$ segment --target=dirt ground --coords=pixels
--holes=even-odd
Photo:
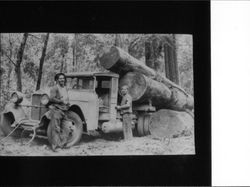
[[[59,149],[55,152],[52,151],[48,142],[47,138],[37,138],[29,145],[23,145],[19,138],[13,138],[9,137],[2,142],[0,142],[0,155],[3,156],[69,156],[108,155],[174,155],[191,154],[195,154],[195,148],[194,137],[193,133],[188,135],[183,135],[179,137],[168,139],[163,140],[155,139],[152,136],[138,137],[135,136],[132,140],[124,141],[121,133],[117,134],[104,134],[100,136],[93,136],[83,135],[81,140],[79,144],[67,149]],[[1,135],[1,140],[3,137]]]

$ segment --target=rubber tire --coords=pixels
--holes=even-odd
[[[80,141],[82,135],[83,129],[82,121],[80,117],[76,113],[71,111],[67,111],[66,113],[65,111],[65,114],[67,117],[68,118],[74,122],[76,128],[76,132],[75,130],[73,138],[70,139],[67,143],[65,147],[70,147],[76,144]],[[51,122],[50,122],[47,129],[47,133],[48,139],[50,144],[52,144],[52,131],[51,126],[52,128]]]
[[[11,127],[11,124],[15,121],[14,117],[12,113],[5,113],[7,114],[1,113],[0,120],[0,126],[2,133],[6,136],[10,135],[9,134],[14,128]],[[17,128],[11,135],[13,137],[20,137],[21,133],[21,130]]]
[[[145,136],[150,134],[149,129],[149,124],[151,115],[147,113],[143,113],[145,114],[141,114],[138,116],[137,131],[139,136]]]
[[[150,118],[151,120],[151,115],[150,114],[146,114],[144,117],[144,127],[143,125],[144,134],[145,136],[150,134],[149,128]]]
[[[144,122],[144,116],[143,115],[139,115],[138,117],[137,126],[137,131],[139,136],[144,136],[143,124]]]

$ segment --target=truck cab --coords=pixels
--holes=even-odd
[[[79,107],[84,117],[86,122],[86,126],[84,130],[88,131],[90,130],[103,129],[103,124],[106,124],[110,122],[116,122],[117,118],[117,111],[114,107],[117,105],[118,97],[118,83],[119,75],[117,74],[108,72],[108,73],[83,72],[79,73],[67,73],[66,76],[67,88],[68,88],[70,103],[72,107],[79,111]]]

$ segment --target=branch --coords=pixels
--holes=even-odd
[[[43,40],[42,39],[32,34],[28,33],[28,35],[33,37],[39,40]]]
[[[133,47],[140,38],[141,40],[141,37],[139,36],[137,37],[131,41],[129,47]]]
[[[10,60],[8,61],[12,62],[15,67],[16,65],[12,59],[5,53],[5,56]]]

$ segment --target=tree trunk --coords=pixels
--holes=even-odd
[[[192,110],[194,102],[193,101],[193,97],[180,87],[165,77],[162,76],[157,73],[152,69],[145,65],[143,63],[131,56],[127,53],[121,49],[116,47],[112,47],[109,52],[104,54],[100,59],[100,62],[102,66],[106,69],[114,72],[119,74],[121,78],[123,76],[128,72],[135,72],[143,74],[152,79],[162,83],[168,87],[172,92],[172,97],[177,98],[184,97],[187,105],[184,107]],[[179,104],[177,105],[181,105],[183,104]]]
[[[3,72],[2,74],[2,67],[1,69],[2,65],[2,46],[1,39],[2,41],[2,37],[0,34],[0,90],[2,90],[2,76]],[[0,91],[0,111],[2,108],[1,109],[2,104],[2,97],[1,99],[2,94]],[[1,122],[1,118],[0,120]],[[0,134],[1,136],[1,132]]]
[[[167,43],[165,43],[164,46],[164,53],[165,67],[166,78],[171,79],[169,80],[173,79],[170,77],[170,61],[169,63],[170,60],[168,54],[169,56],[169,47]]]
[[[135,104],[146,104],[150,103],[158,109],[162,109],[163,108],[168,109],[172,109],[180,111],[184,111],[189,107],[190,103],[189,98],[184,95],[183,93],[179,92],[175,89],[174,88],[170,89],[165,85],[162,83],[152,79],[140,73],[130,72],[129,72],[121,78],[119,82],[119,86],[121,87],[126,84],[129,88],[129,92],[132,98],[132,99]]]
[[[167,41],[171,43],[165,43],[164,46],[164,51],[165,67],[166,77],[172,81],[177,84],[179,84],[179,75],[178,66],[177,57],[176,48],[175,37],[173,34],[173,41]]]
[[[115,42],[114,46],[118,47],[123,48],[123,46],[122,39],[120,34],[115,34]]]
[[[154,63],[156,59],[154,59],[153,54],[154,53],[153,48],[150,42],[148,41],[146,41],[145,44],[145,64],[149,67],[153,69],[155,69],[155,65]]]
[[[9,58],[10,57],[9,61],[8,66],[7,81],[7,91],[9,92],[10,89],[11,75],[13,67],[12,66],[12,61],[11,63],[10,59],[12,59],[13,53],[13,45],[9,37],[10,48],[9,52],[10,52]]]
[[[63,72],[64,67],[64,63],[65,59],[64,60],[65,55],[63,53],[61,63],[60,72]]]
[[[47,33],[44,43],[44,46],[43,47],[41,56],[39,66],[38,78],[37,81],[36,90],[39,90],[40,88],[42,76],[43,67],[44,61],[46,54],[47,46],[49,38],[49,33]]]
[[[160,39],[154,37],[154,38],[149,41],[146,41],[145,44],[145,64],[156,71],[158,73],[165,77],[165,68],[164,59],[161,58],[162,48],[162,44],[160,40]]]
[[[74,36],[74,40],[72,48],[73,46],[73,55],[72,53],[73,57],[73,71],[75,72],[77,69],[77,61],[76,54],[77,40],[77,35],[75,32]]]
[[[171,42],[169,39],[168,43],[165,43],[164,46],[164,51],[165,67],[166,77],[172,81],[177,84],[179,84],[179,71],[177,59],[176,46],[175,37],[173,34],[173,39]]]
[[[173,47],[174,45],[173,50],[173,54],[174,66],[175,76],[175,80],[174,82],[179,85],[179,71],[177,57],[177,51],[176,42],[176,38],[174,34],[173,35],[173,45],[174,43]]]
[[[72,57],[73,61],[72,65],[73,67],[73,71],[75,67],[75,43],[72,49],[72,55],[73,59]]]
[[[17,81],[17,91],[23,92],[22,91],[22,87],[21,72],[21,65],[23,57],[25,47],[28,36],[28,33],[24,33],[23,36],[22,41],[19,48],[17,56],[16,67],[15,65],[15,70]]]

